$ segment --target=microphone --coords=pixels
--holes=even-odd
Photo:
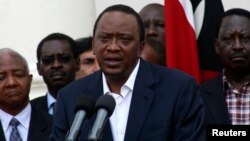
[[[95,102],[88,96],[84,96],[80,98],[75,108],[75,112],[76,114],[74,120],[70,129],[67,134],[67,136],[66,141],[76,141],[80,133],[80,130],[83,124],[86,119],[86,118],[90,118],[93,114],[94,112],[94,108]]]
[[[114,98],[110,95],[103,95],[98,99],[95,108],[96,113],[97,111],[97,115],[95,121],[91,130],[88,137],[88,141],[100,141],[103,134],[103,130],[105,126],[107,120],[112,114],[116,105]]]

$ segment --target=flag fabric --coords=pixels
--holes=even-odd
[[[221,0],[191,0],[194,12],[194,15],[197,39],[198,49],[199,59],[200,63],[201,73],[202,82],[203,82],[217,76],[222,69],[222,66],[219,58],[215,51],[214,46],[214,41],[216,37],[217,27],[219,23],[219,21],[221,17],[224,12],[224,9],[223,4]]]
[[[165,13],[165,20],[166,24],[165,28],[166,32],[166,58],[167,66],[171,68],[176,68],[181,70],[193,76],[199,84],[201,81],[200,68],[199,64],[199,60],[197,48],[197,45],[194,22],[194,18],[192,6],[190,0],[165,0],[165,6],[166,4]]]

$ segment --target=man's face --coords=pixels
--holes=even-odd
[[[140,44],[139,37],[140,37],[138,23],[136,22],[136,18],[132,15],[121,12],[114,11],[112,12],[108,12],[103,15],[100,20],[97,26],[93,40],[93,50],[97,58],[99,64],[102,69],[106,75],[115,75],[128,77],[132,71],[141,53],[142,44]]]
[[[98,70],[99,70],[99,66],[95,55],[94,55],[92,50],[87,50],[89,51],[86,51],[81,54],[80,53],[79,59],[80,57],[80,67],[79,71],[76,72],[76,79],[78,79],[82,77],[84,77]]]
[[[217,53],[220,57],[226,69],[230,70],[239,71],[243,70],[247,68],[249,69],[250,67],[250,20],[244,16],[232,15],[233,16],[228,16],[223,19],[219,33],[218,39],[216,42],[216,51]]]
[[[44,42],[44,43],[41,50],[41,58],[39,63],[37,63],[37,67],[39,74],[43,77],[44,81],[47,85],[48,89],[57,90],[58,90],[65,86],[74,80],[75,76],[75,71],[76,73],[77,67],[76,61],[74,58],[72,50],[71,50],[69,42],[65,40],[52,40]]]
[[[144,23],[145,29],[145,33],[147,38],[151,38],[155,39],[155,40],[163,43],[164,45],[165,43],[165,29],[164,12],[164,8],[163,6],[153,5],[151,6],[149,6],[141,10],[139,14],[142,19]]]
[[[1,54],[0,52],[0,108],[5,111],[9,113],[13,113],[10,111],[15,111],[15,110],[24,108],[27,104],[29,101],[29,93],[32,80],[32,75],[28,74],[28,71],[26,66],[23,60],[17,55],[13,53],[6,52],[2,52]]]

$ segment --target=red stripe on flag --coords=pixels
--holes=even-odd
[[[165,11],[166,33],[166,56],[167,66],[171,68],[176,68],[181,70],[191,75],[196,79],[198,83],[201,82],[200,70],[199,63],[197,47],[195,32],[191,25],[189,23],[186,16],[183,8],[179,1],[180,0],[165,0],[166,7]],[[189,15],[193,15],[193,13]]]

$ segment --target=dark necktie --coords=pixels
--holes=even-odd
[[[12,128],[12,129],[9,140],[12,141],[22,141],[22,139],[19,132],[18,131],[17,127],[20,123],[16,118],[12,118],[11,122],[10,120],[10,124]]]
[[[55,111],[55,103],[56,102],[52,103],[50,107],[51,107],[52,111],[50,114],[51,114],[52,116]]]

